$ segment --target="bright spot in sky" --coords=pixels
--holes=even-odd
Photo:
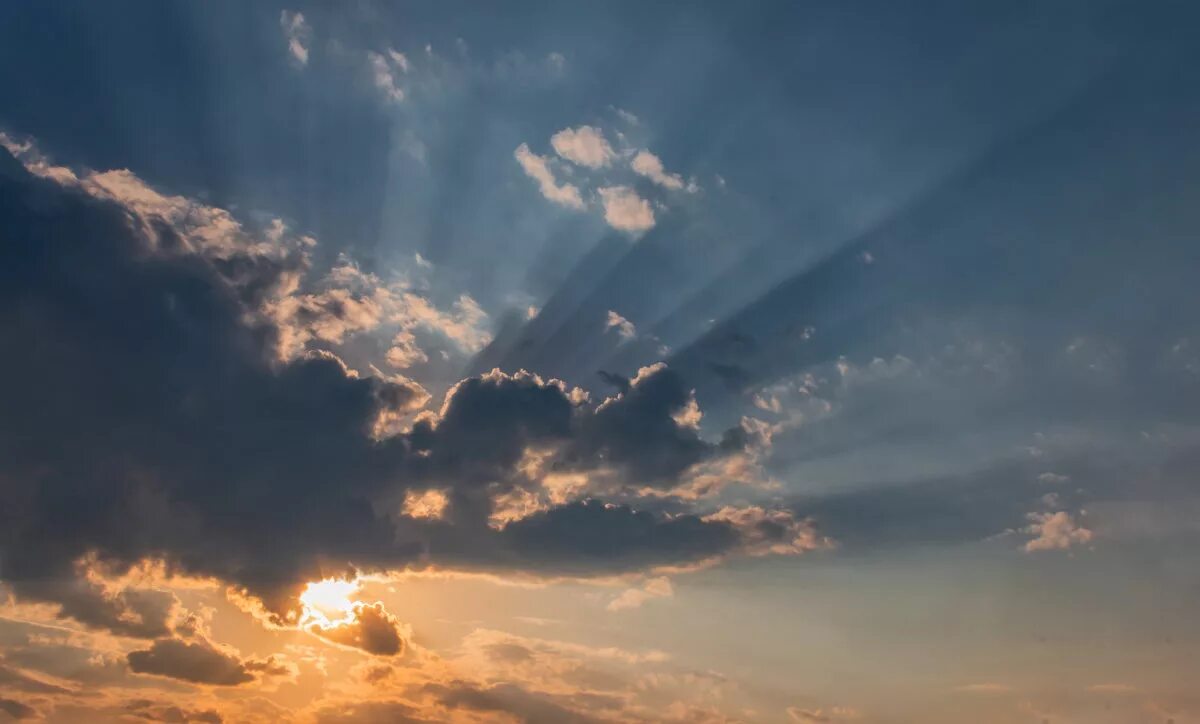
[[[299,598],[304,607],[303,622],[318,622],[327,625],[345,622],[353,617],[354,602],[350,598],[359,591],[360,585],[356,580],[328,579],[307,584],[306,588]]]

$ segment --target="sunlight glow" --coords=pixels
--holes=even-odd
[[[299,598],[304,607],[301,623],[305,625],[312,623],[319,623],[327,626],[350,622],[354,616],[354,602],[352,598],[362,588],[357,580],[327,579],[317,582],[309,583]]]

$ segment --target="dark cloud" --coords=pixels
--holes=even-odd
[[[275,354],[280,328],[253,311],[264,290],[287,287],[295,264],[236,245],[216,255],[197,252],[194,227],[184,240],[167,221],[32,175],[6,153],[0,155],[0,323],[6,352],[0,359],[0,572],[21,597],[57,602],[65,615],[130,636],[164,639],[175,600],[164,593],[102,590],[78,579],[82,556],[115,573],[146,556],[165,559],[170,570],[220,578],[262,599],[273,613],[292,611],[303,582],[350,570],[403,566],[430,555],[434,561],[533,570],[550,567],[585,573],[710,557],[737,548],[740,533],[731,523],[684,514],[671,518],[586,500],[550,507],[499,530],[488,524],[496,495],[520,485],[517,466],[530,448],[554,450],[550,468],[565,471],[614,470],[631,484],[670,487],[693,464],[729,453],[740,445],[736,432],[715,445],[675,418],[692,400],[681,376],[662,367],[644,369],[621,394],[598,405],[562,384],[529,374],[491,373],[462,381],[450,392],[440,413],[419,419],[409,432],[379,439],[379,420],[407,412],[424,391],[401,380],[356,375],[331,354],[314,352],[282,364]],[[450,508],[444,521],[397,521],[395,513],[406,489],[449,488]],[[369,646],[383,652],[396,642],[369,636]],[[135,658],[152,661],[153,649]]]
[[[368,653],[379,656],[397,656],[403,653],[407,645],[399,621],[386,611],[381,603],[368,604],[359,603],[354,606],[354,616],[352,621],[330,626],[314,623],[308,628],[311,632],[326,639],[343,645],[361,649]]]
[[[211,709],[201,710],[193,710],[144,699],[129,701],[124,707],[128,715],[154,722],[162,722],[174,724],[186,724],[194,722],[202,724],[222,724],[225,719],[216,711]]]
[[[13,690],[37,694],[54,694],[67,693],[71,690],[35,679],[17,670],[0,663],[0,686],[7,690]]]
[[[154,641],[149,649],[131,651],[126,658],[131,670],[136,673],[151,674],[196,683],[220,686],[234,686],[254,681],[257,673],[283,673],[273,662],[244,661],[235,655],[222,651],[203,641],[190,642],[178,639],[159,639]]]
[[[0,712],[3,712],[15,720],[23,720],[40,718],[38,711],[32,707],[19,701],[6,698],[0,697]]]
[[[462,709],[487,714],[509,714],[525,724],[582,724],[598,720],[558,703],[550,696],[529,691],[514,684],[500,684],[489,686],[481,686],[463,681],[455,681],[447,684],[429,684],[424,687],[425,692],[435,697],[439,703],[449,709]]]
[[[418,708],[410,704],[398,701],[372,701],[328,706],[317,712],[317,723],[322,724],[373,724],[377,722],[393,722],[397,724],[424,724],[434,721],[418,716]]]

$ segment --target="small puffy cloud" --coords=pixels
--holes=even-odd
[[[381,602],[370,604],[358,602],[354,604],[352,616],[349,620],[328,624],[317,622],[310,624],[308,630],[319,637],[340,645],[360,649],[375,656],[399,656],[406,650],[406,634],[407,628],[386,610]]]
[[[606,322],[606,331],[615,329],[623,341],[628,341],[634,339],[637,334],[636,327],[632,322],[613,310],[608,310]]]
[[[579,165],[595,169],[609,165],[616,155],[600,129],[585,125],[575,129],[568,128],[555,133],[551,138],[551,145],[558,155]]]
[[[655,226],[655,217],[649,202],[641,198],[630,186],[614,186],[598,189],[603,203],[605,220],[612,228],[631,233],[641,233]]]
[[[309,57],[308,44],[311,38],[311,29],[308,25],[302,13],[283,10],[280,16],[280,24],[287,42],[288,51],[293,61],[302,66],[307,65]]]
[[[157,639],[149,649],[131,651],[126,658],[132,672],[167,677],[195,683],[220,686],[234,686],[255,680],[260,673],[275,675],[287,673],[287,669],[275,663],[273,659],[262,661],[243,660],[233,653],[223,650],[203,641],[190,642],[179,639]]]
[[[406,57],[402,54],[389,49],[386,55],[369,50],[367,56],[373,84],[381,93],[385,101],[392,102],[398,102],[404,100],[405,96],[404,90],[398,86],[397,79],[399,74],[407,71],[408,65]]]
[[[1092,531],[1078,524],[1067,511],[1059,511],[1051,513],[1034,512],[1027,514],[1031,524],[1022,531],[1035,537],[1026,543],[1023,548],[1026,552],[1032,552],[1046,550],[1066,550],[1076,545],[1088,544],[1095,537]]]
[[[684,188],[684,181],[680,175],[666,172],[661,159],[654,154],[647,150],[640,150],[631,161],[631,167],[634,172],[649,179],[655,183],[669,189],[676,190]]]
[[[644,603],[649,600],[659,598],[668,598],[674,595],[673,587],[668,577],[657,577],[646,581],[645,585],[639,588],[631,588],[627,589],[609,603],[606,608],[613,612],[640,607]]]
[[[447,495],[441,490],[432,489],[424,491],[407,491],[403,507],[403,514],[411,518],[433,520],[441,519],[449,503]]]
[[[526,144],[522,143],[514,152],[514,157],[527,175],[538,183],[540,192],[546,199],[559,205],[578,210],[583,210],[585,206],[578,188],[572,184],[568,183],[558,184],[546,158],[532,152]]]
[[[693,390],[689,400],[684,406],[671,415],[672,418],[679,427],[684,428],[689,428],[693,430],[698,430],[703,417],[703,413],[699,406]]]

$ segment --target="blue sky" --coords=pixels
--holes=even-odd
[[[1197,13],[1184,3],[387,3],[9,3],[0,9],[0,335],[0,602],[0,716],[58,721],[191,721],[1200,722],[1195,680],[1200,382],[1200,203],[1200,69],[1191,35]]]

